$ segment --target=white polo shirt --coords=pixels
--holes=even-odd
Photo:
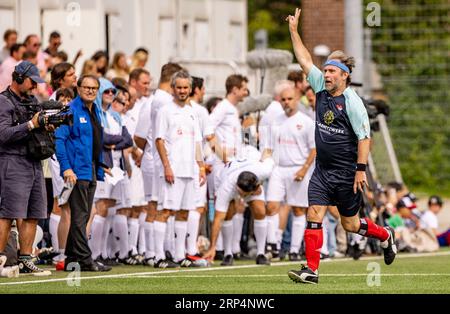
[[[242,143],[242,134],[241,125],[237,108],[232,104],[225,98],[216,106],[210,116],[211,125],[217,138],[221,145],[226,147],[228,151],[235,150],[237,156],[240,154]]]
[[[435,214],[429,210],[426,210],[422,215],[420,219],[420,225],[421,229],[428,229],[426,228],[437,229],[438,227],[438,219],[436,215],[437,214]]]
[[[298,111],[295,115],[289,117],[284,113],[280,114],[275,118],[271,128],[273,136],[271,140],[267,144],[267,148],[272,149],[274,153],[273,157],[279,166],[285,167],[298,166],[302,166],[306,162],[311,150],[315,148],[315,127],[313,122],[308,116]]]
[[[150,161],[154,160],[153,159],[153,154],[154,142],[152,138],[151,119],[151,110],[153,102],[154,96],[153,94],[148,98],[142,98],[138,101],[142,102],[141,109],[139,113],[134,135],[141,138],[146,139],[146,145],[144,151],[143,159]]]
[[[152,102],[151,111],[151,132],[152,136],[151,137],[154,142],[156,140],[156,136],[157,120],[160,109],[169,104],[173,103],[173,96],[167,92],[158,88],[154,93],[154,97]],[[161,166],[161,161],[158,153],[155,146],[153,146],[153,155],[155,162],[155,166]]]
[[[198,120],[194,111],[191,106],[187,105],[182,107],[172,102],[160,109],[158,113],[157,120],[155,140],[160,139],[164,140],[165,146],[170,164],[175,177],[188,178],[195,178],[195,162],[196,164],[195,153],[196,143],[201,143],[202,139]]]

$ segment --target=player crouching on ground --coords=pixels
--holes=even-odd
[[[217,197],[215,207],[216,210],[211,233],[211,247],[205,254],[203,258],[213,260],[216,252],[216,244],[220,229],[222,228],[222,233],[233,233],[233,224],[232,219],[235,213],[235,199],[240,196],[249,204],[254,220],[254,230],[257,246],[257,253],[256,264],[269,265],[269,261],[265,255],[265,245],[267,234],[267,226],[264,190],[261,184],[261,182],[269,177],[272,171],[274,164],[273,159],[269,158],[262,162],[248,161],[237,161],[229,162],[225,167],[221,177],[221,182],[217,193]],[[221,265],[226,266],[233,264],[232,246],[231,243],[224,243],[225,257]],[[232,236],[226,238],[232,239]]]

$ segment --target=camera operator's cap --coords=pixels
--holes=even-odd
[[[413,210],[413,209],[417,208],[417,205],[413,202],[409,196],[405,196],[397,203],[404,206],[400,206],[403,207],[405,207],[409,209],[409,210]]]
[[[38,68],[32,63],[28,61],[23,61],[15,67],[15,72],[25,77],[28,77],[33,81],[38,84],[41,83],[45,83],[45,79],[44,81],[40,76],[40,74]]]
[[[443,203],[442,199],[438,196],[436,195],[434,195],[430,197],[428,204],[431,205],[437,205],[442,206],[443,204]]]

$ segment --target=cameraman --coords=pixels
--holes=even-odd
[[[28,156],[27,143],[32,130],[43,126],[39,125],[38,112],[29,121],[27,109],[23,104],[31,105],[39,103],[31,93],[36,88],[38,83],[45,83],[39,75],[39,71],[35,65],[27,61],[23,62],[16,66],[12,76],[13,80],[7,90],[0,94],[0,256],[3,255],[10,231],[12,220],[18,219],[20,252],[19,259],[20,273],[29,273],[41,276],[50,275],[51,273],[36,267],[32,260],[32,246],[35,236],[38,219],[43,219],[47,217],[46,206],[46,199],[43,173],[40,160],[34,160]]]

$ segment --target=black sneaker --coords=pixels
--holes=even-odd
[[[277,248],[277,244],[273,243],[267,243],[266,248],[266,252],[271,255],[269,255],[271,260],[280,260],[280,252]]]
[[[306,266],[302,264],[302,268],[298,271],[294,270],[288,271],[288,275],[290,279],[297,283],[301,283],[318,284],[318,278],[319,280],[318,272],[315,272],[310,269]]]
[[[289,253],[289,261],[300,261],[300,255],[298,253],[292,252],[294,253]]]
[[[256,260],[256,264],[261,265],[270,265],[270,261],[269,260],[265,255],[261,254],[257,256]]]
[[[36,276],[50,276],[51,272],[47,270],[44,270],[36,266],[31,258],[19,258],[18,265],[20,274],[30,274]]]
[[[225,256],[224,255],[224,251],[216,251],[215,258],[213,259],[217,261],[221,261],[223,260]]]
[[[386,248],[383,248],[383,243],[382,246],[384,254],[384,260],[386,265],[391,265],[394,260],[396,256],[397,252],[397,247],[395,243],[395,231],[390,227],[386,227],[387,232],[389,233],[389,238],[384,242],[388,242]]]
[[[360,247],[359,243],[355,243],[352,247],[351,254],[354,260],[359,260],[359,259],[363,254],[364,252]]]
[[[239,252],[237,253],[233,253],[233,259],[238,260],[242,259],[241,258],[241,253]]]
[[[229,255],[225,256],[221,264],[219,265],[224,266],[232,266],[233,264],[233,255]]]
[[[111,271],[112,269],[112,267],[104,264],[100,262],[94,261],[93,262],[88,264],[84,264],[80,265],[80,271],[85,272],[104,272]]]
[[[117,261],[122,264],[125,265],[127,265],[134,266],[139,264],[138,260],[136,259],[132,256],[122,259],[118,258]]]
[[[196,266],[190,259],[186,258],[184,258],[184,259],[178,262],[178,265],[179,263],[181,267],[187,267],[185,268],[192,267],[196,267]]]
[[[160,259],[162,260],[158,260],[154,265],[155,268],[164,268],[162,269],[169,268],[179,268],[180,266],[180,265],[176,263],[171,260],[166,259],[164,260]]]
[[[331,259],[329,254],[325,254],[321,253],[320,255],[320,259],[323,260],[329,260]]]

